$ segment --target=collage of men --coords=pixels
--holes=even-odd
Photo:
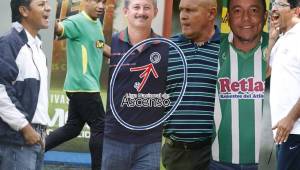
[[[300,50],[298,42],[300,38],[300,0],[55,0],[9,0],[9,2],[0,1],[1,20],[4,24],[0,28],[0,170],[84,169],[99,170],[294,170],[300,170]],[[4,17],[5,11],[10,14],[10,20]],[[4,28],[5,23],[9,23],[10,29]]]

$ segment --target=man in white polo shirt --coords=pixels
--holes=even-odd
[[[275,0],[272,6],[273,19],[271,23],[270,38],[269,42],[274,42],[269,44],[272,45],[276,40],[276,42],[271,52],[270,63],[270,67],[272,68],[271,75],[270,100],[271,111],[275,142],[277,143],[277,170],[290,169],[300,169],[300,118],[300,59],[300,50],[299,46],[300,34],[300,0]]]

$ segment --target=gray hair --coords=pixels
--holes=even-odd
[[[127,8],[128,8],[129,4],[130,4],[130,0],[124,0],[124,7]],[[157,8],[157,0],[152,0],[154,7]]]

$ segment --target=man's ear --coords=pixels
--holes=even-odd
[[[19,6],[19,11],[22,16],[22,17],[26,18],[28,15],[28,8],[24,6]]]
[[[154,16],[156,17],[158,12],[158,8],[155,8],[154,11]]]
[[[295,12],[296,16],[300,18],[300,7],[296,7]]]
[[[124,7],[123,10],[123,15],[126,16],[127,16],[128,8]]]
[[[214,21],[217,15],[217,7],[215,6],[211,6],[210,10],[209,11],[208,16],[210,20]]]

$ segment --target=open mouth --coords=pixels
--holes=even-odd
[[[49,19],[49,15],[43,15],[43,19],[48,20]]]
[[[181,26],[184,27],[190,27],[190,24],[186,23],[182,23]]]
[[[272,13],[271,16],[271,20],[274,21],[278,20],[280,16],[278,13]]]
[[[101,15],[102,14],[104,13],[104,10],[97,10],[96,13]]]

